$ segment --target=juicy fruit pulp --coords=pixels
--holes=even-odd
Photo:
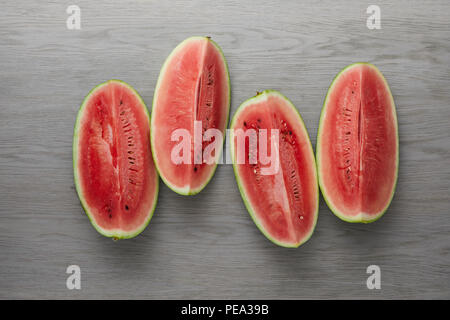
[[[396,113],[393,99],[386,81],[378,69],[374,65],[360,63],[348,66],[336,77],[329,90],[323,107],[319,129],[317,145],[317,156],[319,179],[320,186],[325,199],[329,206],[336,215],[344,220],[351,222],[370,222],[379,218],[388,207],[393,195],[397,178],[398,158],[398,141]]]
[[[162,68],[154,94],[151,128],[153,154],[157,168],[164,182],[174,191],[181,194],[196,194],[204,188],[214,173],[217,163],[209,164],[194,160],[194,121],[201,121],[202,136],[209,128],[217,129],[224,133],[228,119],[230,96],[229,76],[226,62],[219,48],[213,41],[206,37],[193,37],[184,41],[176,47],[167,59]],[[190,163],[176,163],[171,159],[172,151],[179,141],[172,141],[172,135],[176,129],[185,129],[190,133],[191,141],[191,148]],[[202,152],[208,143],[202,142]],[[218,158],[220,154],[213,155]]]
[[[128,85],[120,81],[112,80],[98,86],[85,98],[78,115],[74,136],[74,165],[75,181],[79,197],[86,212],[95,228],[101,233],[106,236],[118,238],[127,238],[135,236],[143,230],[150,220],[157,200],[158,188],[158,178],[151,155],[149,117],[146,107],[139,95]]]
[[[318,208],[318,191],[316,167],[312,147],[306,129],[300,116],[295,108],[289,100],[276,91],[265,91],[255,97],[248,100],[241,105],[233,118],[231,126],[231,151],[236,178],[242,196],[248,210],[255,223],[259,228],[270,240],[279,245],[289,247],[297,247],[309,239],[313,232],[317,220]],[[245,132],[250,129],[258,131],[268,129],[267,138],[268,150],[279,153],[279,169],[275,174],[263,175],[260,170],[264,167],[259,158],[256,164],[251,164],[249,160],[242,164],[237,163],[238,152],[245,151],[245,159],[249,159],[249,138],[245,142],[245,150],[238,150],[237,129]],[[273,136],[269,133],[271,129],[279,129],[279,138],[275,148],[271,148]],[[257,146],[259,154],[259,142]]]

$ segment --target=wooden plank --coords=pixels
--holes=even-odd
[[[136,1],[102,2],[76,1],[82,12],[81,30],[66,30],[66,3],[21,0],[3,3],[0,18],[0,173],[0,298],[450,298],[449,185],[450,51],[449,2],[444,0],[426,4],[421,1],[380,1],[382,30],[369,30],[366,26],[366,4],[357,1],[323,2],[273,1]],[[222,164],[208,187],[196,197],[182,197],[172,192],[161,183],[159,201],[153,220],[143,234],[133,240],[114,242],[99,235],[91,226],[80,205],[73,186],[72,165],[72,131],[77,111],[83,98],[93,86],[110,78],[119,78],[135,86],[149,106],[162,62],[177,43],[190,35],[209,35],[221,45],[229,64],[232,82],[232,115],[241,102],[263,89],[278,89],[290,98],[301,112],[314,145],[323,98],[332,79],[342,67],[357,61],[370,61],[381,69],[390,84],[397,106],[400,135],[400,170],[397,191],[391,207],[382,219],[370,225],[349,224],[336,219],[321,200],[318,226],[311,240],[299,249],[289,250],[273,246],[256,228],[246,212],[237,188],[231,166]],[[72,264],[80,265],[82,275],[82,290],[67,290],[65,269]],[[368,290],[366,268],[372,264],[380,265],[382,273],[382,290]]]

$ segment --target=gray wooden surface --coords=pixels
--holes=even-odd
[[[185,1],[119,1],[115,3],[94,1],[20,1],[2,2],[0,16],[0,298],[402,298],[450,298],[450,218],[449,213],[450,139],[450,3],[446,0],[425,4],[421,1],[370,2],[352,1]],[[72,162],[72,130],[80,103],[91,88],[108,79],[119,78],[134,86],[150,106],[160,67],[174,46],[190,35],[209,35],[221,45],[229,64],[232,82],[232,115],[241,102],[263,89],[278,89],[290,98],[301,112],[314,146],[322,103],[330,82],[341,68],[355,61],[368,61],[378,65],[388,80],[397,105],[400,139],[400,169],[397,191],[390,209],[382,219],[370,225],[349,224],[335,218],[321,198],[318,224],[313,237],[299,249],[284,249],[271,244],[254,226],[241,200],[230,165],[220,165],[214,178],[202,194],[185,198],[172,192],[162,183],[155,215],[148,228],[136,239],[114,242],[98,234],[90,224],[80,205],[73,185]],[[67,30],[65,9],[71,3],[81,7],[81,30]],[[67,290],[65,269],[72,264],[81,266],[81,290]],[[381,6],[381,30],[368,30],[366,8],[370,3]],[[381,267],[381,290],[368,290],[366,269],[371,263]]]

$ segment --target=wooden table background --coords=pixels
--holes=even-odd
[[[70,1],[20,1],[1,3],[0,19],[0,298],[402,298],[450,298],[449,148],[450,126],[450,3],[445,0],[425,4],[421,1],[376,1],[381,9],[381,30],[369,30],[366,25],[368,3],[357,1],[161,1],[120,1],[114,2]],[[244,207],[230,165],[221,165],[207,188],[195,197],[184,197],[171,192],[161,181],[159,199],[153,219],[147,229],[135,239],[115,242],[98,234],[82,210],[74,188],[72,166],[72,132],[79,105],[92,87],[110,78],[119,78],[134,86],[150,107],[160,67],[171,50],[183,39],[193,35],[209,35],[221,45],[229,64],[232,86],[232,115],[241,102],[263,89],[277,89],[289,97],[301,112],[314,146],[322,103],[329,84],[340,69],[353,62],[368,61],[377,65],[388,79],[397,106],[400,140],[400,168],[397,190],[391,207],[382,219],[370,225],[344,223],[334,216],[321,198],[318,224],[313,237],[302,247],[292,250],[275,246],[258,231]],[[81,267],[81,290],[67,290],[66,285],[66,267],[73,264]],[[68,30],[66,7],[75,3],[81,7],[81,30]],[[366,269],[371,263],[381,267],[381,290],[368,290]]]

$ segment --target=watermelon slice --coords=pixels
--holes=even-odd
[[[237,111],[232,120],[230,136],[231,154],[236,178],[241,195],[250,215],[257,226],[266,237],[276,244],[286,247],[298,247],[310,238],[316,225],[318,214],[318,189],[316,168],[312,146],[306,129],[300,115],[294,105],[285,97],[277,91],[266,90],[243,103]],[[263,164],[260,150],[262,145],[260,133],[266,131],[267,154],[274,152],[279,156],[278,170],[269,171],[264,174],[264,170],[271,166],[267,161]],[[250,130],[257,131],[258,140],[255,151],[250,151],[250,138],[245,138],[245,147],[242,143],[239,148],[239,130],[246,134]],[[272,133],[272,129],[278,130],[278,140]],[[239,162],[239,152],[244,154],[241,159],[245,159],[244,163]]]
[[[191,37],[179,44],[172,52],[166,60],[161,70],[154,94],[151,127],[151,132],[153,155],[157,169],[162,179],[169,188],[182,195],[191,195],[196,194],[204,188],[213,176],[221,153],[217,152],[212,154],[216,159],[209,164],[201,158],[194,159],[194,154],[198,155],[194,150],[195,130],[199,132],[201,137],[210,129],[220,130],[222,138],[218,149],[222,150],[224,132],[228,121],[230,98],[230,89],[228,69],[224,56],[217,44],[207,37]],[[173,138],[173,134],[177,130],[183,129],[190,135],[189,161],[180,162],[174,161],[172,154],[176,147],[181,141]],[[201,157],[208,144],[213,143],[215,138],[210,140],[204,139],[197,144],[201,149]],[[200,124],[199,129],[194,129],[195,123]]]
[[[387,209],[393,197],[397,179],[399,157],[397,120],[394,101],[388,85],[382,74],[375,66],[365,63],[356,63],[347,67],[339,73],[329,88],[322,111],[318,133],[316,156],[318,167],[319,183],[325,200],[335,215],[346,221],[368,223],[376,220],[382,216]]]
[[[136,91],[126,83],[116,80],[112,80],[95,87],[85,98],[80,108],[74,129],[73,152],[74,176],[77,192],[83,207],[96,230],[103,235],[117,239],[134,237],[142,231],[150,221],[156,205],[158,192],[158,177],[151,154],[149,116],[147,109],[143,101]]]

